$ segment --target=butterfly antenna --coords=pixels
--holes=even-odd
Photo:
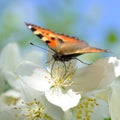
[[[53,52],[42,47],[35,44],[31,42],[29,44],[37,47],[42,49],[46,51],[52,52],[53,54]]]
[[[73,58],[71,59],[75,59],[84,64],[89,65],[91,64],[87,63],[86,63],[81,60],[77,58]]]

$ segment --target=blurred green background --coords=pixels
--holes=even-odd
[[[80,38],[81,39],[86,41],[92,46],[98,47],[99,48],[108,49],[113,52],[112,53],[108,55],[116,56],[120,57],[120,33],[119,35],[120,29],[120,1],[118,0],[98,0],[85,0],[73,0],[33,0],[20,0],[22,1],[16,0],[12,1],[8,0],[0,0],[0,52],[4,46],[9,43],[13,42],[17,42],[20,46],[21,50],[28,49],[35,49],[29,45],[30,41],[34,43],[42,44],[37,37],[35,37],[25,25],[24,22],[28,22],[34,24],[50,29],[57,32],[58,33],[62,33],[67,34],[71,36],[75,36]]]

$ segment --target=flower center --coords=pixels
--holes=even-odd
[[[47,118],[48,120],[52,120],[52,118],[51,117],[47,115],[45,108],[41,105],[40,101],[37,101],[35,98],[34,101],[26,103],[24,102],[21,103],[26,106],[22,107],[15,107],[14,109],[22,111],[20,112],[22,113],[18,115],[17,113],[16,116],[17,117],[21,116],[21,115],[29,120],[43,120]]]
[[[87,98],[85,99],[81,99],[80,103],[77,105],[76,110],[76,119],[79,120],[91,120],[91,114],[92,114],[95,107],[98,106],[98,103],[97,103],[95,98]]]
[[[52,64],[51,71],[47,71],[51,76],[51,80],[49,80],[50,84],[51,82],[52,84],[51,88],[60,88],[65,89],[66,86],[71,86],[73,83],[72,78],[73,74],[74,76],[75,70],[72,64],[70,63],[72,62],[68,62],[68,64],[63,63],[59,62],[56,62],[55,66],[54,64],[54,68]]]

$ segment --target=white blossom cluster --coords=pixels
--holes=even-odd
[[[53,67],[53,61],[46,62],[46,65],[43,65],[43,54],[39,51],[31,51],[25,55],[22,56],[16,43],[11,43],[6,46],[2,51],[0,57],[0,120],[120,120],[120,116],[119,112],[120,108],[120,80],[120,61],[117,57],[112,57],[102,58],[98,60],[90,65],[82,65],[78,63],[73,60],[64,64],[61,62],[55,62]]]

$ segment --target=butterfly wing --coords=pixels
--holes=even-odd
[[[32,24],[26,23],[25,23],[32,32],[37,36],[44,42],[48,45],[48,47],[52,49],[53,50],[58,53],[65,54],[65,53],[67,54],[73,52],[75,52],[76,48],[82,48],[81,49],[89,45],[86,45],[88,44],[83,41],[81,41],[73,37],[70,37],[62,34],[58,34],[50,30],[43,28],[40,27]],[[78,46],[79,43],[79,47]]]
[[[58,38],[64,41],[61,43],[64,43],[60,45],[60,50],[63,56],[64,55],[76,55],[74,54],[80,55],[86,53],[101,52],[110,52],[108,50],[98,49],[100,48],[91,47],[84,41],[83,40],[79,40],[78,38],[66,36],[67,35],[59,35],[58,33]]]
[[[57,52],[57,49],[59,49],[59,43],[58,43],[56,34],[52,31],[38,26],[28,23],[25,23],[30,30],[44,42],[48,45],[49,48],[56,52]]]
[[[70,37],[65,35],[56,33],[50,30],[43,28],[40,27],[32,24],[26,23],[25,23],[32,32],[48,45],[48,47],[54,51],[56,51],[54,52],[60,55],[71,55],[75,54],[73,55],[77,54],[79,55],[81,54],[95,52],[107,52],[107,50],[104,50],[97,48],[90,47],[87,43],[74,37]]]
[[[88,44],[85,42],[74,37],[70,37],[65,35],[59,35],[58,33],[58,38],[62,41],[60,45],[60,49],[59,47],[61,54],[65,55],[72,54],[81,54],[82,50],[87,47],[88,47]]]

